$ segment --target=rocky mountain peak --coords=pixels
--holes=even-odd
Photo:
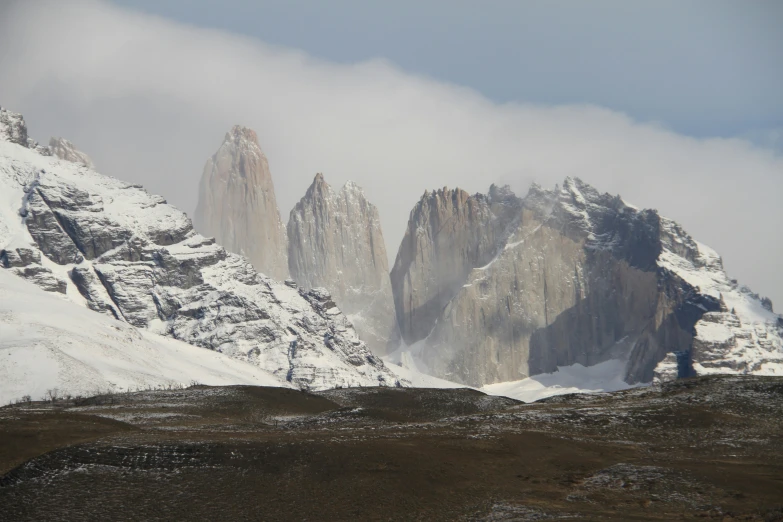
[[[226,134],[224,140],[223,145],[240,149],[256,152],[260,155],[263,155],[258,139],[257,134],[254,130],[240,125],[235,125]]]
[[[306,192],[305,198],[312,199],[323,199],[331,197],[334,197],[334,192],[331,186],[326,182],[322,173],[317,173],[314,178],[312,183],[308,188]]]
[[[90,157],[86,154],[78,150],[69,140],[59,137],[51,137],[49,144],[49,149],[52,155],[64,160],[76,163],[80,163],[92,168],[96,168]]]
[[[346,181],[339,191],[335,191],[333,187],[326,182],[322,173],[317,173],[312,183],[306,192],[306,197],[319,198],[330,198],[341,197],[351,199],[358,199],[361,205],[369,204],[361,186],[350,180]]]
[[[622,202],[618,196],[613,196],[607,193],[602,194],[592,186],[584,182],[579,177],[569,177],[564,178],[563,185],[556,190],[558,199],[563,203],[572,205],[580,209],[589,211],[605,208],[616,208]]]
[[[650,382],[655,375],[678,375],[678,368],[691,368],[691,372],[728,371],[769,371],[778,364],[783,372],[783,348],[776,317],[761,297],[743,290],[726,278],[720,256],[691,238],[679,225],[651,210],[641,210],[626,204],[620,197],[602,193],[580,179],[569,177],[552,191],[533,184],[525,198],[519,199],[508,189],[492,186],[486,196],[441,190],[426,192],[414,208],[391,274],[397,317],[404,343],[391,360],[410,363],[435,375],[473,385],[514,380],[578,363],[587,366],[618,358],[626,363],[626,382]]]
[[[394,325],[394,316],[388,272],[387,256],[377,208],[367,200],[361,188],[353,182],[348,182],[336,193],[323,177],[319,172],[305,194],[291,212],[287,228],[289,241],[288,259],[290,274],[302,288],[326,287],[330,290],[336,303],[348,315],[362,338],[377,353],[383,353]]]
[[[363,188],[354,182],[349,179],[340,190],[345,193],[350,197],[354,197],[365,198],[365,196]]]
[[[29,137],[25,121],[22,115],[0,107],[0,141],[10,142],[35,151],[44,156],[52,156],[50,148],[39,145],[36,141]]]
[[[26,147],[28,146],[28,141],[27,128],[24,119],[21,114],[11,112],[4,108],[0,107],[0,139]]]
[[[286,236],[276,200],[273,182],[267,159],[259,146],[257,136],[253,130],[240,126],[234,126],[227,134],[217,152],[206,162],[199,189],[199,199],[193,223],[201,233],[214,237],[230,251],[246,256],[257,270],[281,280],[288,277]]]
[[[595,194],[599,194],[593,187],[588,184],[584,182],[579,177],[565,176],[562,186],[562,190],[566,191],[570,193],[580,193],[589,192]]]
[[[499,186],[495,184],[492,184],[489,189],[488,195],[490,202],[507,202],[514,201],[518,199],[515,194],[512,190],[509,185]]]

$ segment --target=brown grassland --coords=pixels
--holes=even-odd
[[[154,391],[12,405],[0,409],[0,520],[538,520],[783,520],[783,377],[706,377],[608,394],[562,396],[530,404],[465,390],[357,388],[314,393],[272,388],[196,386],[181,390]]]

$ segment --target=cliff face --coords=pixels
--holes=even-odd
[[[139,187],[102,175],[82,164],[60,161],[7,138],[27,133],[20,116],[11,119],[23,128],[0,135],[0,266],[76,303],[118,320],[253,364],[302,389],[323,389],[341,386],[403,385],[366,346],[325,290],[297,290],[293,284],[282,284],[256,272],[246,260],[195,232],[187,215]],[[248,167],[235,172],[258,172]],[[249,152],[238,157],[250,158]]]
[[[511,192],[492,187],[489,196],[479,195],[472,196],[460,189],[451,190],[445,187],[433,192],[427,191],[413,210],[391,274],[395,307],[402,339],[410,345],[428,335],[445,306],[459,291],[472,269],[486,264],[494,257],[517,216],[520,202]]]
[[[218,150],[206,163],[200,183],[199,199],[194,218],[194,225],[199,232],[207,236],[212,236],[229,251],[246,256],[257,270],[280,281],[288,277],[288,268],[285,229],[281,220],[267,159],[261,150],[255,131],[235,125],[226,135],[223,143]]]
[[[377,209],[374,205],[368,202],[361,188],[349,181],[340,191],[334,191],[318,173],[305,195],[291,212],[287,227],[289,271],[292,277],[302,288],[324,287],[330,291],[336,303],[352,322],[360,336],[376,354],[384,354],[395,321],[386,250]]]
[[[469,196],[460,190],[426,193],[413,212],[391,276],[397,315],[404,343],[395,357],[441,377],[477,386],[523,378],[577,363],[588,366],[612,359],[626,360],[626,382],[650,382],[671,352],[687,360],[677,375],[698,371],[701,350],[697,338],[704,312],[719,312],[721,295],[732,293],[718,258],[704,261],[706,248],[695,243],[679,226],[649,210],[639,210],[624,203],[620,198],[601,193],[577,179],[567,179],[562,187],[549,192],[534,185],[524,200],[494,186],[488,195]],[[722,277],[721,290],[710,290],[678,265],[690,267],[692,273],[714,272]],[[779,335],[770,333],[771,359],[783,361]],[[775,329],[776,318],[769,316],[762,330]]]

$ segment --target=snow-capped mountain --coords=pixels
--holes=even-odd
[[[640,210],[609,194],[602,194],[579,179],[567,178],[562,186],[549,191],[534,185],[523,199],[506,188],[492,186],[488,194],[469,195],[460,189],[426,192],[411,213],[407,231],[399,250],[391,277],[402,343],[387,359],[443,378],[476,386],[513,381],[578,365],[588,367],[616,360],[621,362],[623,381],[628,384],[714,372],[731,373],[783,374],[783,319],[772,312],[772,304],[729,280],[717,253],[693,240],[681,227],[652,210]]]
[[[9,271],[67,299],[129,325],[215,351],[252,364],[301,389],[324,389],[338,386],[407,385],[366,348],[343,313],[335,305],[328,292],[321,290],[301,291],[292,283],[282,284],[256,272],[245,258],[227,252],[212,239],[196,234],[188,217],[158,196],[148,194],[143,188],[100,174],[83,163],[74,163],[41,153],[29,139],[22,117],[4,110],[0,114],[0,263]]]
[[[651,210],[642,210],[571,177],[552,191],[534,185],[523,199],[494,184],[486,195],[448,189],[426,192],[413,210],[390,277],[400,346],[383,361],[370,352],[338,305],[354,289],[384,293],[385,258],[376,212],[354,184],[336,194],[320,176],[290,216],[290,268],[302,285],[333,288],[304,290],[291,280],[281,283],[256,272],[248,261],[197,233],[186,215],[142,188],[96,173],[88,156],[61,138],[44,147],[29,138],[22,116],[0,109],[0,266],[5,269],[0,284],[2,294],[0,376],[9,384],[2,393],[23,394],[25,381],[39,393],[41,378],[71,388],[70,393],[175,382],[257,383],[317,390],[344,386],[472,386],[529,400],[565,390],[609,390],[680,377],[713,373],[783,374],[783,318],[773,312],[772,303],[728,278],[717,253],[692,239],[679,225]],[[212,162],[211,173],[252,171],[271,180],[252,131],[236,127]],[[355,315],[370,310],[361,299]],[[30,282],[48,293],[29,293]]]

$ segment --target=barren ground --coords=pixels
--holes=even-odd
[[[10,406],[0,409],[0,520],[466,520],[783,520],[783,379],[759,377],[707,377],[670,383],[661,389],[638,389],[609,394],[561,396],[529,405],[468,390],[396,389],[366,388],[335,390],[314,394],[275,388],[231,387],[159,391]]]

